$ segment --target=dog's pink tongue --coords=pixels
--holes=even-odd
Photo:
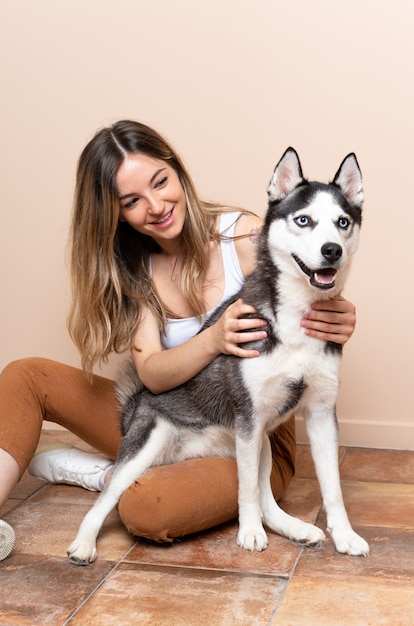
[[[331,270],[325,270],[322,272],[315,272],[314,276],[316,281],[320,284],[329,284],[333,283],[335,278],[336,272],[337,271],[333,269]]]

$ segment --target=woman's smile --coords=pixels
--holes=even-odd
[[[151,221],[152,224],[162,228],[169,227],[173,221],[173,217],[174,209],[171,209],[168,213],[159,219],[152,222]]]

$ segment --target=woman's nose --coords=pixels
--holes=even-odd
[[[159,197],[152,195],[148,197],[148,211],[156,215],[162,214],[164,210],[164,203]]]

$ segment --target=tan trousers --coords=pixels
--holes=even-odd
[[[96,375],[90,383],[82,370],[41,358],[29,358],[10,363],[0,375],[0,447],[7,451],[18,463],[23,475],[38,445],[43,420],[47,420],[61,425],[110,458],[115,460],[121,438],[119,415],[113,381]],[[209,528],[237,517],[237,472],[235,460],[222,458],[197,458],[167,466],[151,468],[124,493],[119,504],[119,515],[130,533],[159,541],[170,541],[174,538]],[[295,451],[295,426],[293,417],[271,436],[273,463],[271,478],[272,487],[276,500],[284,493],[294,473]]]

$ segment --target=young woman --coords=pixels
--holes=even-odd
[[[103,488],[120,443],[119,417],[113,382],[93,374],[93,367],[114,352],[131,351],[140,380],[154,393],[160,393],[186,382],[221,353],[254,359],[259,353],[242,348],[244,343],[266,336],[262,320],[240,318],[255,310],[240,300],[229,306],[217,323],[199,333],[202,322],[225,298],[236,293],[255,266],[255,239],[262,220],[257,215],[201,201],[179,156],[157,132],[139,122],[121,121],[98,132],[83,150],[78,165],[71,239],[71,267],[73,298],[69,319],[69,331],[81,354],[83,371],[38,357],[13,362],[0,374],[0,507],[28,466],[33,474],[48,481],[76,484],[95,491]],[[170,466],[152,468],[124,493],[119,505],[120,517],[131,533],[162,542],[216,525],[237,516],[237,473],[234,459],[198,458]],[[352,304],[342,298],[316,304],[302,322],[305,332],[319,339],[345,344],[355,327],[355,310]],[[290,420],[271,436],[273,456],[272,486],[276,499],[283,494],[294,473],[295,451],[294,419]],[[57,422],[100,451],[93,455],[73,448],[54,449],[35,455],[43,420]]]

